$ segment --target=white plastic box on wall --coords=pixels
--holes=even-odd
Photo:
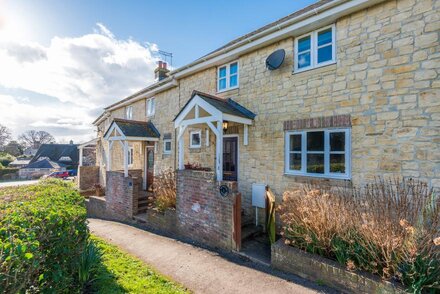
[[[266,208],[265,194],[266,192],[266,184],[257,183],[253,183],[255,184],[252,184],[252,206],[254,206],[260,208]]]

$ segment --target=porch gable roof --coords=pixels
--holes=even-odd
[[[160,138],[160,133],[151,121],[139,121],[120,119],[115,118],[110,126],[104,135],[105,139],[109,133],[114,130],[113,125],[116,125],[118,129],[125,137],[144,138],[156,138],[156,139]]]
[[[247,119],[253,120],[257,115],[246,108],[230,98],[225,99],[212,95],[198,91],[194,90],[188,102],[184,105],[176,116],[173,121],[177,119],[196,96],[199,97],[214,107],[221,112],[227,114],[240,117]]]

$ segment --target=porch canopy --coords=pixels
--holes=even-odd
[[[114,119],[112,123],[106,132],[104,137],[109,143],[109,155],[107,159],[107,171],[111,171],[111,153],[113,146],[114,142],[117,141],[121,144],[123,150],[124,160],[124,174],[126,178],[128,175],[128,141],[151,141],[155,142],[159,140],[160,136],[159,132],[151,121],[146,122],[144,121],[139,121],[119,119]]]
[[[178,166],[180,170],[184,169],[184,139],[183,135],[185,130],[188,126],[200,124],[207,124],[209,128],[216,136],[216,172],[217,180],[220,181],[223,179],[223,122],[234,122],[244,125],[244,145],[248,145],[248,126],[252,124],[256,115],[230,98],[225,99],[197,91],[194,91],[189,101],[183,107],[174,119],[174,124],[178,132],[177,138],[178,142]]]

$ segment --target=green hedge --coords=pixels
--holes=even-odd
[[[19,293],[39,291],[43,293],[70,293],[79,292],[78,273],[80,257],[85,248],[89,234],[86,222],[86,212],[84,200],[74,188],[73,184],[57,180],[47,180],[37,185],[17,188],[0,189],[0,293]]]

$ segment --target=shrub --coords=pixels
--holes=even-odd
[[[13,293],[29,291],[35,288],[42,292],[60,293],[75,292],[79,288],[78,273],[81,257],[86,246],[89,233],[86,223],[86,211],[83,199],[74,188],[73,184],[58,180],[46,180],[37,185],[16,188],[0,189],[0,292]]]
[[[0,152],[0,163],[5,167],[6,167],[10,164],[9,163],[15,160],[15,157],[8,153],[4,152]]]
[[[439,237],[440,221],[440,200],[426,184],[413,180],[391,180],[377,179],[372,183],[363,188],[332,189],[318,186],[310,186],[300,190],[285,193],[280,209],[283,226],[283,233],[287,243],[310,252],[333,258],[350,269],[361,269],[380,275],[385,279],[393,278],[400,281],[409,289],[414,292],[440,287],[439,277],[440,269],[440,247],[435,244],[434,240]]]
[[[155,202],[156,207],[160,210],[164,210],[168,208],[176,208],[176,173],[171,168],[162,172],[154,178],[153,187],[153,191],[156,197]]]

